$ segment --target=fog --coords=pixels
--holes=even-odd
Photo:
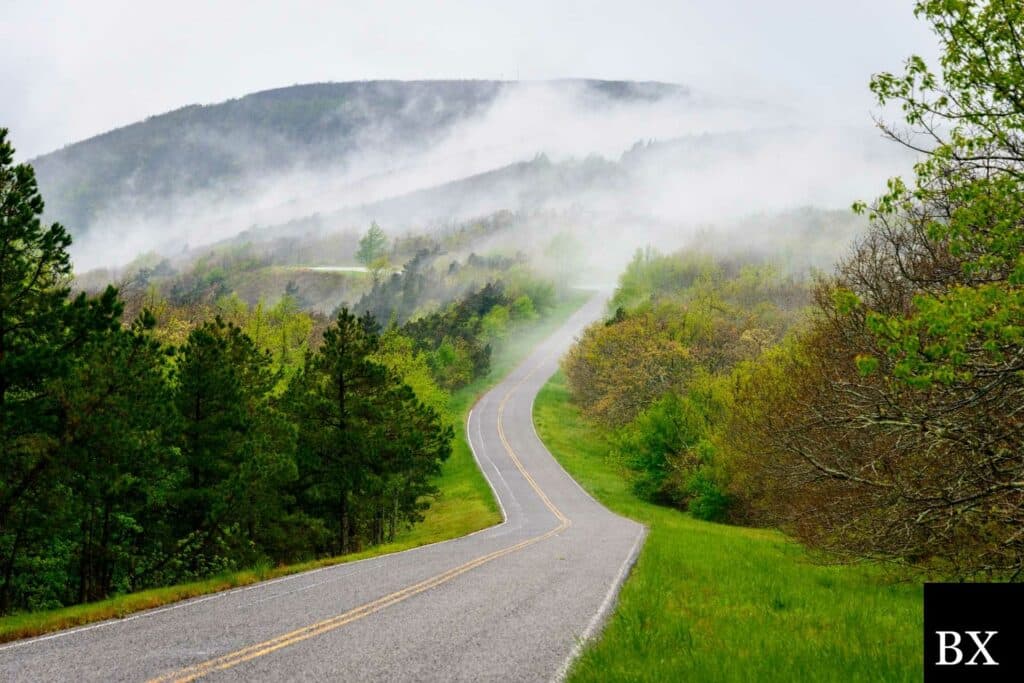
[[[913,18],[913,0],[860,0],[854,4],[813,0],[654,0],[570,2],[523,0],[420,2],[413,0],[350,0],[346,2],[242,0],[180,0],[174,3],[127,3],[122,0],[5,0],[0,32],[0,115],[25,159],[189,103],[212,102],[288,84],[367,79],[546,79],[570,76],[678,82],[717,96],[739,94],[783,101],[815,112],[819,119],[861,120],[874,100],[864,87],[871,72],[896,68],[908,54],[932,54],[935,43],[926,26]]]
[[[527,211],[550,210],[587,218],[543,230],[572,229],[585,243],[590,265],[612,272],[640,245],[676,248],[712,227],[741,241],[758,230],[756,218],[805,206],[844,210],[856,199],[869,199],[882,188],[886,177],[908,170],[910,159],[875,131],[868,116],[860,126],[826,126],[795,111],[765,102],[723,98],[683,88],[668,90],[651,85],[650,97],[612,98],[570,81],[507,84],[484,111],[465,117],[431,137],[409,139],[388,126],[369,125],[357,131],[352,153],[329,165],[305,159],[283,171],[255,164],[263,147],[284,142],[221,134],[203,142],[253,170],[227,183],[187,193],[175,189],[155,200],[139,200],[130,184],[95,219],[89,232],[72,246],[77,271],[125,264],[141,253],[153,251],[170,256],[246,233],[248,238],[362,229],[373,219],[393,234],[425,231],[498,210]],[[531,235],[515,236],[526,249]],[[444,108],[445,101],[414,104]]]

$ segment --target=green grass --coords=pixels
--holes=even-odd
[[[555,457],[590,492],[612,510],[647,524],[650,532],[640,556],[621,593],[618,606],[600,638],[588,645],[570,673],[570,681],[915,681],[921,678],[922,595],[920,585],[894,582],[876,566],[823,566],[812,562],[806,550],[778,532],[701,522],[675,510],[643,502],[633,494],[623,473],[607,456],[607,436],[585,420],[572,404],[563,378],[559,373],[546,385],[536,400],[534,417],[539,434]]]
[[[489,486],[478,468],[466,441],[464,424],[469,411],[478,398],[511,371],[537,343],[557,329],[586,299],[586,294],[573,294],[537,323],[513,332],[494,354],[491,373],[454,393],[451,403],[451,414],[458,417],[452,455],[443,465],[441,474],[436,482],[440,492],[427,511],[422,522],[397,534],[394,541],[356,553],[298,564],[238,571],[212,577],[204,580],[116,596],[102,601],[53,610],[16,614],[0,618],[0,643],[126,615],[178,601],[313,569],[368,558],[458,537],[501,522],[501,516]]]

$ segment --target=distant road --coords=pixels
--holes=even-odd
[[[577,333],[601,313],[603,301],[595,297],[473,408],[467,426],[471,446],[503,509],[505,522],[466,537],[390,555],[294,575],[52,635],[0,646],[0,681],[81,680],[112,681],[269,680],[402,681],[488,680],[543,681],[559,678],[582,640],[596,632],[644,538],[641,525],[613,514],[588,496],[555,462],[537,436],[532,423],[532,401]]]

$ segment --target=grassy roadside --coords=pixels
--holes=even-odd
[[[701,522],[674,510],[646,503],[634,495],[621,471],[605,456],[609,448],[605,434],[585,421],[571,403],[563,375],[557,374],[536,397],[534,417],[538,432],[551,452],[581,485],[614,511],[645,523],[650,530],[644,549],[622,591],[618,606],[600,638],[588,646],[569,674],[572,681],[670,681],[915,681],[921,678],[921,587],[890,582],[871,566],[822,566],[811,563],[805,550],[777,532]]]
[[[16,614],[0,618],[0,643],[126,615],[194,597],[217,592],[291,574],[386,554],[461,536],[500,522],[501,516],[489,486],[477,466],[465,438],[464,423],[470,409],[480,395],[496,384],[516,366],[536,344],[554,331],[585,302],[587,294],[575,292],[536,324],[513,332],[494,354],[491,374],[455,392],[451,402],[451,414],[458,417],[452,456],[444,464],[437,485],[441,492],[426,513],[424,521],[397,534],[395,541],[356,553],[298,564],[273,567],[269,566],[217,575],[209,579],[112,597],[107,600],[48,611]]]

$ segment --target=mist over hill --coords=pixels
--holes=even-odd
[[[257,93],[218,104],[186,107],[86,140],[33,160],[50,219],[63,221],[75,237],[73,252],[78,270],[125,263],[148,250],[170,255],[244,234],[248,240],[359,229],[372,220],[383,222],[390,231],[418,231],[500,211],[584,209],[600,216],[616,252],[629,253],[638,242],[676,244],[706,223],[808,205],[839,209],[874,189],[874,179],[900,165],[892,151],[867,130],[822,130],[790,120],[786,114],[747,101],[717,102],[673,84],[579,79],[537,82],[477,81],[378,81],[300,85]]]
[[[354,154],[385,150],[392,155],[410,155],[429,147],[455,125],[483,112],[503,93],[520,85],[501,81],[371,81],[298,85],[265,91],[213,105],[192,105],[87,139],[32,160],[52,214],[79,234],[87,233],[102,213],[120,201],[143,205],[146,201],[220,186],[232,190],[249,174],[277,174],[301,168],[312,171],[343,166]],[[651,101],[686,94],[683,88],[667,84],[583,80],[558,82],[560,87],[571,88],[592,107],[611,102]]]

